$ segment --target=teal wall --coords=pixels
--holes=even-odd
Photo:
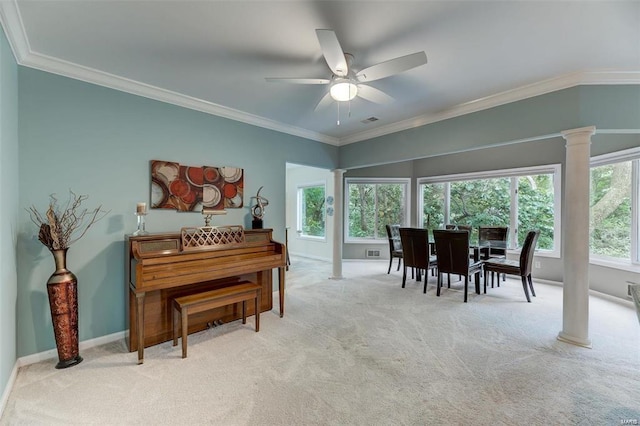
[[[344,146],[340,151],[340,168],[350,169],[469,151],[490,147],[505,146],[515,142],[555,134],[565,130],[595,125],[599,130],[640,129],[640,87],[628,85],[609,86],[579,86],[535,97],[407,130]]]
[[[123,236],[136,230],[135,206],[137,202],[149,202],[149,159],[170,160],[189,165],[235,166],[245,169],[245,209],[228,209],[228,215],[213,218],[213,224],[241,224],[251,227],[250,198],[263,185],[261,194],[271,201],[265,213],[265,227],[273,228],[276,240],[284,241],[285,217],[285,165],[287,161],[331,169],[337,167],[338,151],[336,147],[218,117],[31,69],[19,67],[20,128],[19,167],[20,197],[18,202],[21,212],[18,227],[18,357],[55,348],[45,284],[54,267],[52,256],[36,238],[36,227],[23,209],[33,205],[42,210],[46,209],[50,194],[55,193],[63,200],[67,199],[69,189],[89,196],[85,207],[101,205],[111,213],[91,228],[84,238],[70,247],[67,266],[79,277],[79,332],[81,341],[125,330],[125,288],[123,274]],[[151,210],[147,218],[147,231],[178,231],[183,226],[203,225],[201,214]]]
[[[17,291],[16,251],[16,239],[18,223],[18,186],[19,182],[18,155],[18,68],[3,31],[0,29],[0,395],[2,395],[10,377],[17,358],[16,345],[16,313]]]
[[[6,326],[10,334],[15,327],[19,338],[15,349],[9,349],[8,364],[15,362],[15,354],[22,356],[55,348],[45,287],[46,280],[54,269],[51,254],[36,240],[36,228],[23,209],[33,205],[44,211],[52,192],[65,200],[69,189],[88,196],[86,207],[102,206],[111,213],[69,250],[68,266],[79,278],[80,340],[86,340],[125,330],[125,288],[123,276],[123,235],[135,230],[135,204],[149,199],[149,159],[169,160],[191,165],[225,165],[245,168],[245,209],[230,210],[227,216],[214,218],[214,223],[250,225],[249,199],[261,185],[265,187],[262,194],[271,200],[265,218],[265,226],[273,228],[276,239],[284,240],[285,216],[285,163],[289,162],[324,168],[359,168],[375,164],[396,163],[383,169],[397,177],[406,166],[411,177],[558,162],[565,149],[561,138],[512,145],[517,140],[556,133],[562,130],[593,124],[607,128],[633,128],[634,109],[639,112],[640,88],[633,86],[588,86],[569,89],[478,112],[340,148],[261,128],[27,68],[17,67],[10,57],[7,67],[3,58],[2,70],[17,70],[19,107],[2,116],[14,121],[19,117],[19,153],[14,142],[2,142],[2,149],[14,150],[8,160],[2,159],[2,175],[18,176],[19,188],[3,179],[3,202],[14,206],[15,224],[9,232],[17,233],[17,252],[8,254],[17,257],[17,326]],[[203,224],[199,214],[152,210],[147,218],[147,229],[153,232],[175,230],[181,227]],[[613,147],[638,146],[637,136],[613,135],[599,143],[597,134],[592,151],[611,151]],[[15,308],[4,308],[5,298],[3,293],[2,316],[15,316]],[[366,170],[353,170],[347,175],[368,175]],[[9,286],[9,296],[16,286]]]

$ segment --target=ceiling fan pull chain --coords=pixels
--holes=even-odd
[[[338,111],[337,118],[337,126],[341,125],[340,124],[340,102],[338,102],[340,101],[336,102],[338,107],[337,110]]]

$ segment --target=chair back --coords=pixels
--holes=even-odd
[[[404,263],[406,267],[414,267],[422,269],[429,269],[429,241],[428,230],[420,228],[400,228],[399,231],[402,245],[403,257]]]
[[[494,254],[505,255],[507,246],[509,227],[478,227],[478,242],[481,246],[484,242],[490,244],[490,254]]]
[[[522,275],[526,276],[530,274],[532,269],[532,264],[536,245],[540,232],[539,230],[532,230],[528,232],[522,247],[520,258],[520,267]]]
[[[435,243],[438,268],[438,271],[442,273],[453,273],[463,275],[469,274],[469,243],[470,233],[466,230],[434,230],[433,232]]]
[[[393,251],[402,251],[402,247],[399,230],[401,225],[395,224],[386,224],[386,230],[389,242],[390,249]]]

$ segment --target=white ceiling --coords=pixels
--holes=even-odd
[[[478,109],[579,84],[612,83],[640,83],[640,1],[296,1],[10,1],[0,1],[0,16],[18,63],[293,134],[339,145],[408,128]],[[351,114],[348,118],[346,103],[341,106],[339,127],[337,103],[317,113],[313,110],[329,87],[267,83],[264,77],[296,77],[331,78],[314,30],[322,28],[334,30],[345,52],[355,55],[353,68],[361,69],[411,52],[426,51],[429,64],[370,84],[397,99],[393,104],[380,106],[358,98],[351,102]],[[361,120],[374,116],[380,121],[364,125]]]

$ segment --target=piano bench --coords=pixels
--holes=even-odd
[[[261,285],[246,281],[242,281],[231,286],[184,296],[173,299],[172,320],[172,324],[173,346],[177,346],[179,325],[181,326],[182,348],[182,358],[187,358],[188,315],[205,311],[237,303],[242,302],[242,323],[246,325],[246,302],[249,300],[254,300],[255,306],[255,331],[259,332],[259,324],[261,297]]]

